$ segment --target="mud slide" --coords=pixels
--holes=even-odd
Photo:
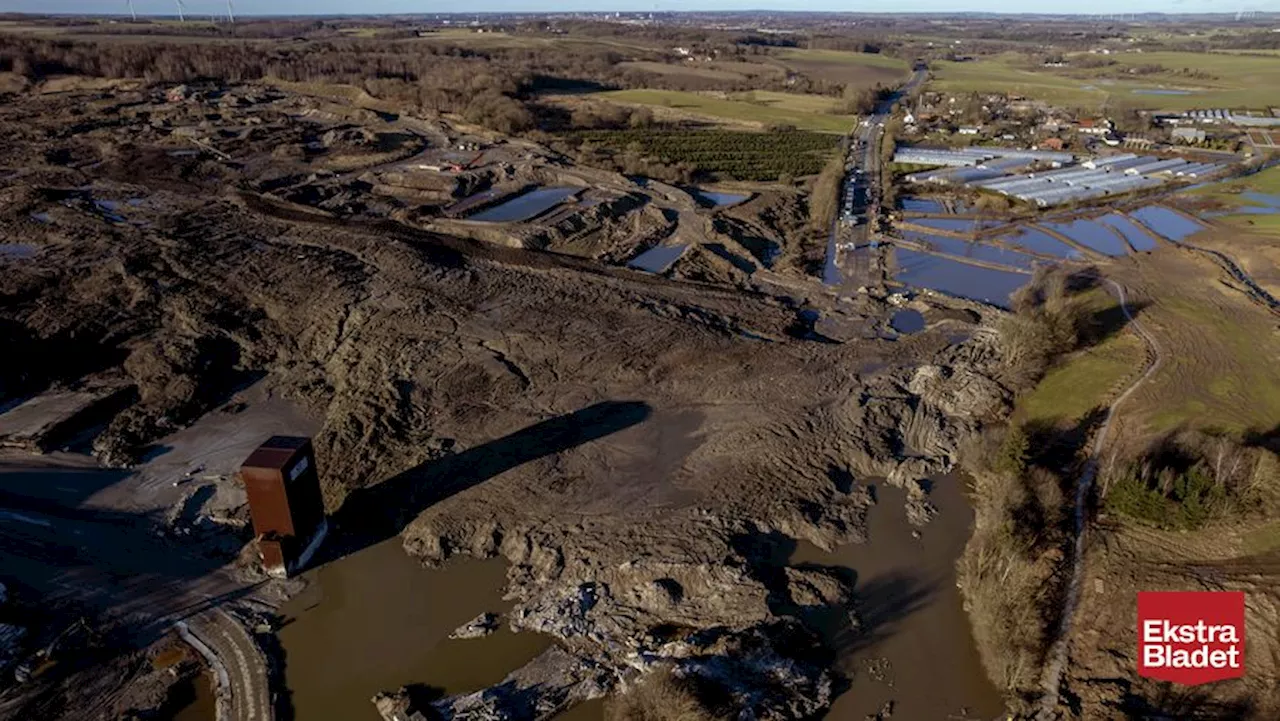
[[[1075,498],[1075,536],[1071,561],[1071,575],[1055,639],[1047,655],[1047,661],[1042,678],[1042,694],[1036,719],[1040,721],[1049,721],[1055,718],[1059,700],[1060,683],[1065,669],[1072,618],[1079,603],[1083,574],[1083,557],[1087,527],[1087,497],[1097,474],[1098,462],[1106,443],[1116,411],[1142,384],[1155,374],[1164,362],[1163,353],[1153,337],[1133,316],[1128,305],[1124,288],[1114,281],[1108,280],[1108,284],[1116,295],[1128,323],[1141,338],[1150,352],[1147,369],[1113,401],[1108,408],[1106,417],[1093,441],[1090,458],[1086,461],[1077,484]]]

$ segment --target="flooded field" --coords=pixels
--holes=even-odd
[[[653,273],[662,273],[669,269],[684,253],[688,246],[684,245],[666,246],[658,245],[642,253],[627,263],[627,267],[642,270]]]
[[[486,222],[507,222],[526,221],[543,213],[581,190],[577,187],[547,187],[533,190],[506,201],[494,207],[480,212],[469,219]]]
[[[1017,234],[1001,237],[1002,240],[1010,244],[1022,247],[1032,252],[1064,259],[1079,259],[1084,256],[1080,251],[1064,243],[1041,231],[1029,228],[1023,228]]]
[[[1130,250],[1125,242],[1108,227],[1092,220],[1081,219],[1066,223],[1044,223],[1045,226],[1062,234],[1080,244],[1103,254],[1114,257],[1122,257],[1129,254]]]
[[[946,210],[942,203],[936,200],[919,198],[913,198],[909,197],[901,199],[901,206],[903,210],[909,212],[932,213],[945,213]]]
[[[1035,260],[1032,256],[1019,252],[980,243],[942,236],[927,235],[908,231],[904,234],[904,238],[923,244],[939,252],[1022,269],[1031,269]]]
[[[1144,252],[1154,250],[1157,246],[1155,239],[1145,232],[1127,217],[1117,214],[1111,214],[1098,219],[1099,223],[1103,224],[1119,232],[1135,250]]]
[[[1240,195],[1249,202],[1256,204],[1252,207],[1264,214],[1271,214],[1280,212],[1280,195],[1275,195],[1267,194],[1255,191],[1246,191]]]
[[[1130,216],[1160,235],[1174,241],[1179,241],[1204,229],[1203,225],[1187,218],[1167,208],[1159,206],[1149,206],[1128,213]]]
[[[912,221],[916,224],[927,227],[964,233],[974,233],[982,227],[986,227],[986,223],[973,218],[958,218],[926,218],[916,219]]]
[[[894,276],[895,280],[909,286],[930,289],[1007,308],[1011,306],[1010,295],[1031,280],[1030,275],[1012,272],[989,269],[916,251],[895,247],[892,252],[895,257],[897,270]]]
[[[380,721],[370,700],[374,694],[412,684],[424,685],[424,694],[446,695],[478,690],[497,682],[550,646],[551,639],[533,633],[512,633],[504,624],[485,639],[448,640],[450,632],[483,612],[505,613],[513,603],[501,600],[506,568],[503,559],[462,559],[439,570],[424,570],[403,551],[398,536],[306,574],[309,587],[281,609],[288,620],[278,634],[285,653],[285,677],[296,719],[342,719],[346,721]]]
[[[832,721],[871,718],[891,701],[894,719],[997,719],[1003,708],[999,694],[983,672],[956,584],[954,566],[967,540],[972,519],[959,478],[945,477],[933,480],[931,499],[941,512],[914,538],[903,509],[904,491],[883,485],[876,486],[877,504],[869,513],[868,542],[844,546],[829,554],[809,544],[799,545],[790,561],[848,568],[855,574],[862,633],[853,634],[833,628],[833,643],[845,675],[852,678],[851,686],[837,698],[826,718]]]

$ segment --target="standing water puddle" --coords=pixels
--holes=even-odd
[[[216,694],[213,684],[213,679],[208,671],[181,683],[176,691],[183,697],[184,703],[165,721],[213,721],[217,718],[216,701]]]
[[[806,564],[843,567],[856,574],[857,609],[862,628],[851,634],[837,621],[827,639],[835,648],[843,673],[852,679],[850,687],[836,699],[826,718],[833,721],[874,717],[886,702],[893,701],[893,716],[908,719],[996,719],[1004,708],[998,692],[985,677],[956,584],[954,565],[965,547],[973,517],[956,477],[935,478],[930,499],[940,512],[914,539],[904,511],[905,493],[895,488],[879,485],[877,506],[868,513],[868,542],[844,546],[829,554],[810,544],[800,544],[790,560],[792,565]]]
[[[459,559],[440,570],[425,570],[404,552],[398,536],[306,574],[310,585],[281,609],[288,620],[278,635],[285,654],[285,678],[297,719],[342,719],[346,721],[381,721],[370,699],[379,691],[392,691],[404,685],[421,684],[445,695],[474,691],[492,685],[551,646],[551,638],[532,633],[512,633],[503,619],[498,631],[478,640],[448,640],[450,632],[483,612],[507,612],[513,604],[501,599],[506,567],[503,559]]]
[[[1030,270],[1035,259],[1027,254],[994,246],[949,237],[928,235],[908,231],[903,234],[905,239],[915,241],[940,252],[981,261]]]
[[[34,257],[38,252],[37,246],[31,244],[21,243],[0,243],[0,260],[9,259],[25,259]]]
[[[714,208],[718,208],[730,206],[744,201],[751,197],[749,194],[740,194],[700,189],[694,189],[690,192],[695,198],[704,204]]]
[[[1121,233],[1129,243],[1138,251],[1153,251],[1157,246],[1156,240],[1140,228],[1127,217],[1115,214],[1099,217],[1098,222],[1106,225]]]
[[[1203,225],[1187,218],[1167,208],[1156,206],[1149,206],[1128,213],[1129,215],[1158,234],[1175,241],[1179,241],[1204,229]]]
[[[537,189],[521,195],[475,215],[470,220],[488,222],[502,222],[525,221],[543,213],[581,190],[577,187],[551,187]]]
[[[916,251],[894,247],[893,252],[896,258],[897,270],[894,276],[898,282],[914,287],[931,289],[957,296],[985,302],[1004,308],[1011,307],[1011,294],[1031,280],[1029,275],[985,268]]]
[[[664,246],[658,245],[642,253],[627,263],[627,267],[647,271],[653,273],[662,273],[669,269],[686,251],[688,245]]]
[[[1005,242],[1025,248],[1033,252],[1065,259],[1079,259],[1084,256],[1081,252],[1043,232],[1032,228],[1023,228],[1017,234],[1000,238]]]
[[[1127,255],[1130,251],[1125,242],[1120,239],[1109,227],[1087,219],[1082,219],[1067,223],[1044,223],[1045,226],[1062,234],[1082,245],[1109,256],[1120,257]]]
[[[890,321],[890,327],[899,333],[906,334],[910,334],[918,332],[924,329],[926,324],[924,316],[920,312],[908,309],[895,312]]]

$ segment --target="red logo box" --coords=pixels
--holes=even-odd
[[[1245,596],[1243,592],[1138,592],[1138,671],[1141,676],[1187,685],[1195,685],[1239,677],[1244,675],[1245,627]]]

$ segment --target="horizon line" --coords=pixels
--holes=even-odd
[[[904,15],[946,17],[963,16],[1018,17],[1083,17],[1110,18],[1120,16],[1145,17],[1177,16],[1181,17],[1236,16],[1238,11],[1179,11],[1175,10],[1132,12],[1029,12],[907,10],[882,11],[799,10],[791,9],[749,8],[743,9],[621,10],[581,10],[577,11],[555,10],[481,10],[462,12],[430,12],[318,13],[292,13],[282,14],[248,11],[236,11],[236,17],[271,18],[291,18],[295,17],[322,18],[399,17],[405,18],[454,16],[471,17],[487,15],[520,16],[583,15],[591,16],[634,15],[752,14],[759,13],[806,15],[881,16],[900,16]],[[21,16],[36,17],[130,18],[131,14],[127,10],[121,11],[99,12],[42,12],[0,11],[0,17]],[[1280,10],[1246,11],[1255,20],[1271,17],[1280,18]],[[138,14],[137,18],[178,18],[177,14]],[[194,14],[188,10],[187,15],[191,22],[197,21],[193,18],[211,16],[205,12]],[[225,17],[225,14],[217,14],[212,17]]]

